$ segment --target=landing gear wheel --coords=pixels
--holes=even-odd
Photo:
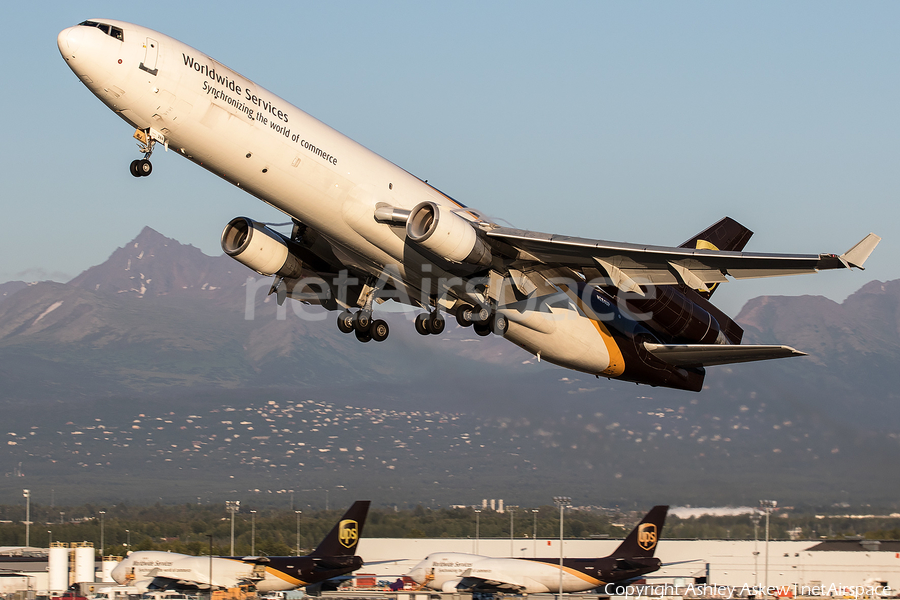
[[[492,320],[492,328],[493,332],[497,335],[504,336],[508,329],[509,323],[507,318],[502,314],[496,313]]]
[[[436,311],[429,316],[428,321],[428,328],[430,332],[435,335],[438,335],[444,331],[446,323],[443,317]]]
[[[142,175],[139,169],[140,160],[133,160],[130,165],[130,170],[131,174],[135,177],[141,177]]]
[[[491,331],[490,324],[482,323],[475,323],[473,326],[474,332],[479,336],[484,337],[490,335]]]
[[[352,314],[351,320],[353,329],[358,332],[367,332],[371,324],[371,315],[361,310]]]
[[[423,313],[416,316],[415,321],[415,328],[418,333],[422,335],[427,335],[431,333],[428,325],[429,315],[425,313]]]
[[[372,323],[372,316],[368,311],[360,310],[355,315],[354,319],[355,327],[357,331],[368,331]]]
[[[339,314],[337,321],[337,325],[339,330],[343,333],[348,334],[354,331],[353,314],[349,311],[345,310]]]
[[[368,333],[375,342],[382,342],[389,336],[389,325],[384,321],[379,319],[372,322]]]
[[[491,317],[491,312],[489,308],[485,306],[481,306],[476,309],[473,309],[472,317],[472,321],[475,323],[487,324]]]
[[[474,308],[468,304],[464,304],[457,308],[456,316],[457,323],[462,327],[467,327],[472,325],[474,317],[473,316],[473,312]]]
[[[149,176],[152,171],[152,166],[151,162],[147,159],[141,159],[137,161],[137,170],[140,176]]]
[[[356,330],[355,333],[356,338],[361,342],[365,343],[371,341],[372,337],[368,331],[364,331]]]

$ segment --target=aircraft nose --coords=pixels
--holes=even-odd
[[[59,33],[57,43],[62,56],[67,59],[74,57],[75,53],[78,49],[81,41],[83,28],[75,26],[63,30]]]
[[[425,569],[419,566],[417,566],[410,571],[405,575],[410,578],[418,584],[422,584],[425,579]]]
[[[121,585],[125,583],[125,578],[126,570],[121,562],[110,572],[110,575],[114,581]]]

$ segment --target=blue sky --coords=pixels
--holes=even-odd
[[[116,18],[152,27],[200,49],[463,202],[522,228],[611,240],[675,245],[726,214],[757,232],[747,250],[779,252],[842,252],[872,230],[885,238],[863,273],[828,272],[812,276],[729,283],[716,295],[721,307],[734,314],[749,297],[767,294],[821,294],[839,300],[872,279],[900,278],[898,221],[900,72],[900,3],[766,2],[582,2],[341,2],[194,3],[163,1],[149,3],[45,2],[3,8],[6,26],[0,45],[6,61],[0,107],[5,116],[0,161],[4,183],[4,235],[0,237],[0,280],[65,280],[102,261],[146,226],[215,255],[221,230],[234,215],[283,221],[273,210],[172,153],[155,152],[153,176],[134,180],[127,164],[139,156],[129,128],[78,83],[55,48],[57,31],[90,17]]]

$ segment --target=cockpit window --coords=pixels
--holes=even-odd
[[[80,26],[95,27],[114,38],[124,42],[124,35],[122,29],[108,24],[105,24],[92,21],[85,21],[79,24]]]

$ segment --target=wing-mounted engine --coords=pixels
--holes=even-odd
[[[303,262],[291,252],[288,239],[284,236],[261,223],[256,222],[246,217],[235,217],[224,229],[221,238],[221,245],[224,252],[239,262],[259,273],[267,276],[276,275],[287,278],[300,278]]]
[[[455,263],[486,266],[491,264],[492,256],[490,247],[482,238],[474,225],[445,206],[429,201],[424,201],[411,210],[406,223],[406,234],[409,241],[422,247],[440,257]]]

